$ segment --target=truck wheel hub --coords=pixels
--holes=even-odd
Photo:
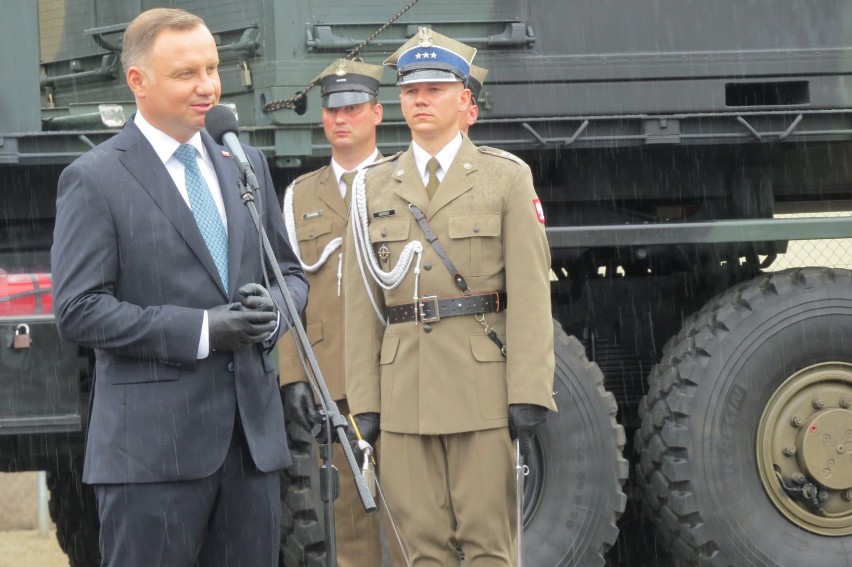
[[[843,409],[832,409],[818,413],[807,427],[802,429],[799,435],[802,459],[800,464],[808,477],[812,478],[825,488],[835,490],[844,490],[852,487],[852,452],[847,451],[846,445],[852,442],[852,411]]]
[[[760,421],[756,443],[759,473],[763,486],[774,505],[788,519],[802,528],[821,535],[843,536],[852,534],[852,503],[848,497],[852,484],[852,412],[847,401],[852,394],[852,364],[831,362],[805,368],[791,376],[775,391],[766,406]]]

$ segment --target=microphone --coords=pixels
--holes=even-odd
[[[235,114],[230,108],[224,105],[219,104],[212,107],[205,115],[205,128],[217,143],[226,147],[237,165],[241,173],[245,177],[252,189],[259,189],[259,185],[255,176],[253,166],[245,154],[237,135],[239,128]]]

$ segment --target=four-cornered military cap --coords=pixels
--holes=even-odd
[[[384,67],[346,59],[338,59],[323,71],[313,82],[319,84],[321,88],[322,106],[326,108],[334,108],[365,103],[377,96],[381,77]]]
[[[466,82],[470,72],[470,64],[476,53],[476,49],[445,36],[428,28],[420,27],[417,35],[411,38],[393,54],[384,61],[384,65],[395,68],[397,73],[397,85],[421,82]]]
[[[473,104],[477,104],[476,102],[479,96],[483,84],[489,72],[488,70],[474,65],[470,65],[470,76],[468,77],[467,86],[472,92],[471,100]]]

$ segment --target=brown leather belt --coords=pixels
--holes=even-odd
[[[430,323],[438,321],[444,317],[500,312],[506,309],[507,301],[507,294],[503,291],[483,294],[441,299],[434,296],[421,297],[418,302],[408,304],[388,306],[387,310],[388,324],[409,322],[418,320],[425,323]]]

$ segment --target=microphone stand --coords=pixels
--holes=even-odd
[[[346,435],[347,422],[331,396],[318,365],[307,337],[298,312],[287,287],[265,230],[260,220],[254,200],[253,191],[259,191],[259,184],[253,171],[237,165],[244,177],[238,183],[243,203],[247,206],[263,245],[263,252],[275,276],[275,280],[284,296],[287,313],[292,324],[290,330],[296,333],[297,342],[305,354],[310,370],[316,381],[323,409],[320,413],[326,444],[320,451],[323,464],[320,470],[320,479],[322,498],[324,505],[325,531],[327,546],[327,567],[337,567],[334,510],[334,500],[338,497],[339,489],[337,471],[331,463],[332,447],[332,431],[340,443],[353,476],[361,503],[367,513],[375,512],[377,508],[375,501],[361,473]]]

